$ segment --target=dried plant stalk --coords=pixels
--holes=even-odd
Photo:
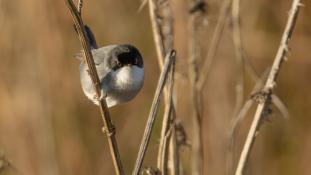
[[[190,95],[192,119],[192,162],[191,175],[203,175],[204,155],[203,149],[202,122],[202,101],[201,90],[197,88],[197,85],[199,77],[199,70],[198,66],[201,54],[200,53],[200,48],[198,31],[202,24],[202,21],[204,17],[204,7],[205,5],[203,0],[190,0],[191,10],[190,9],[189,30],[189,45],[188,68],[188,74],[190,85]],[[202,5],[202,8],[196,8]]]
[[[229,129],[228,135],[228,140],[229,142],[227,146],[228,146],[227,152],[226,163],[227,172],[226,174],[230,175],[234,171],[233,168],[234,165],[233,165],[235,157],[234,150],[235,141],[235,137],[237,132],[238,127],[237,127],[239,123],[243,120],[254,103],[255,100],[254,99],[250,97],[239,110],[232,120],[231,125]],[[266,79],[268,75],[268,70],[270,69],[267,69],[256,83],[255,87],[253,89],[251,94],[253,94],[259,91],[263,86]]]
[[[165,58],[164,66],[159,79],[156,91],[154,97],[151,107],[145,130],[144,133],[140,147],[135,165],[132,175],[138,175],[142,166],[142,165],[149,142],[151,135],[152,127],[153,129],[155,119],[157,112],[158,107],[160,100],[161,95],[168,75],[168,73],[175,59],[176,52],[173,50],[167,54]]]
[[[168,0],[161,1],[157,0],[149,0],[149,13],[152,26],[153,35],[157,52],[158,63],[161,70],[163,69],[163,61],[167,51],[173,49],[173,19],[170,4]],[[172,100],[174,81],[173,82],[174,76],[174,69],[173,71],[174,66],[172,66],[171,72],[168,80],[166,84],[166,88],[164,90],[164,102],[165,108],[163,117],[159,148],[157,162],[157,166],[159,170],[161,170],[162,174],[167,174],[168,154],[168,146],[170,142],[165,140],[172,137],[166,137],[168,134],[168,130],[172,124],[173,119],[174,117],[172,112],[175,108]]]
[[[245,87],[244,80],[245,73],[244,68],[245,67],[243,55],[242,45],[241,38],[240,25],[240,21],[239,10],[240,0],[232,0],[231,12],[232,26],[232,34],[235,53],[236,67],[238,73],[237,77],[238,76],[236,84],[235,91],[236,96],[235,105],[233,109],[233,114],[232,118],[235,119],[239,113],[240,116],[239,110],[241,109],[244,101],[244,91]],[[226,169],[227,173],[225,174],[232,174],[233,170],[234,152],[233,154],[234,147],[234,143],[235,133],[234,131],[233,135],[229,134],[229,138],[228,149],[226,162]],[[245,104],[251,104],[249,105],[245,105],[244,107],[249,107],[253,105],[252,104],[253,100],[250,100],[250,102]],[[246,109],[247,112],[249,108]]]
[[[101,99],[99,97],[101,96],[100,87],[100,81],[98,76],[93,58],[93,55],[91,54],[91,50],[87,39],[83,21],[82,20],[80,14],[77,9],[72,0],[67,0],[67,5],[69,9],[78,33],[79,39],[83,48],[85,57],[85,62],[86,62],[88,66],[89,74],[91,78],[96,95],[100,100],[99,101],[99,106],[101,114],[102,119],[104,124],[104,129],[108,139],[108,142],[116,174],[119,175],[124,175],[124,170],[122,165],[117,143],[115,136],[115,129],[112,123],[108,108],[105,99]],[[79,3],[81,7],[79,7],[80,13],[81,12],[82,4],[83,3]]]
[[[228,18],[228,13],[230,8],[231,0],[223,0],[221,7],[220,13],[218,19],[217,18],[217,23],[212,37],[210,46],[209,46],[207,55],[202,67],[202,69],[200,72],[200,76],[197,84],[197,88],[199,89],[203,89],[212,63],[216,55],[217,50],[219,45],[226,22],[227,16]]]
[[[235,175],[242,175],[247,160],[249,156],[250,151],[255,140],[257,131],[258,131],[260,122],[263,115],[268,106],[271,95],[274,88],[276,84],[276,79],[280,70],[282,64],[285,59],[286,55],[288,51],[288,43],[291,37],[297,20],[298,14],[301,4],[300,0],[293,0],[286,26],[276,56],[267,80],[263,89],[264,97],[260,103],[258,104],[256,112],[252,123],[249,131],[243,148],[240,157],[238,165],[236,170]]]
[[[175,124],[173,124],[173,128],[174,127],[172,130],[170,142],[169,147],[169,166],[169,170],[171,175],[179,175],[180,173],[180,166],[179,149],[179,145],[177,143],[176,133]]]
[[[231,15],[232,19],[232,33],[235,50],[235,55],[238,72],[239,73],[236,88],[236,101],[234,111],[233,113],[235,117],[237,113],[243,104],[244,98],[244,62],[242,46],[241,37],[240,27],[239,10],[239,6],[240,0],[233,0],[232,5],[232,11]]]

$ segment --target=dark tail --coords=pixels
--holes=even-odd
[[[93,33],[90,28],[90,26],[89,28],[86,24],[85,27],[84,25],[86,33],[91,49],[97,49],[98,47],[96,41],[96,40]],[[77,32],[75,25],[74,27],[76,32]]]

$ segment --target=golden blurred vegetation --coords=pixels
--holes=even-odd
[[[114,174],[105,137],[101,131],[102,123],[98,109],[84,97],[79,80],[79,62],[72,56],[81,49],[67,8],[64,1],[41,0],[0,0],[0,152],[10,163],[11,168],[0,168],[0,174],[59,175]],[[247,174],[258,175],[283,175],[310,174],[311,170],[309,163],[311,159],[311,95],[309,91],[311,86],[311,61],[308,53],[311,49],[311,2],[305,0],[290,45],[291,50],[288,61],[283,65],[277,84],[276,93],[288,107],[290,118],[286,121],[275,108],[268,123],[264,124],[256,141],[247,170]],[[99,45],[119,43],[131,43],[139,48],[144,57],[146,74],[144,87],[137,97],[128,104],[112,108],[110,113],[117,128],[117,137],[123,162],[128,173],[132,170],[157,81],[159,72],[147,7],[141,12],[137,12],[141,1],[127,0],[101,1],[85,1],[83,15],[84,21],[93,29]],[[204,150],[207,161],[204,168],[207,174],[225,174],[226,135],[231,121],[234,104],[237,71],[235,64],[230,21],[224,31],[219,49],[204,90]],[[257,0],[257,1],[241,1],[241,25],[243,45],[248,58],[255,66],[257,72],[261,74],[271,64],[276,53],[287,18],[291,0]],[[177,115],[191,136],[190,114],[187,93],[188,86],[187,73],[187,60],[188,48],[187,32],[188,6],[187,1],[171,0],[175,19],[175,44],[177,52],[177,67],[179,82],[176,86],[176,91],[182,94],[177,100]],[[208,0],[208,24],[205,30],[207,36],[201,39],[207,50],[219,11],[220,1]],[[160,128],[160,123],[157,122],[145,165],[155,164]],[[253,116],[251,111],[239,132],[239,148],[241,147]],[[190,148],[185,147],[182,151],[182,156],[185,174],[189,174]],[[254,85],[250,77],[246,77],[247,83],[246,94],[249,94]],[[238,155],[240,149],[236,149]]]

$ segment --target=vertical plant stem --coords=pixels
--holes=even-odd
[[[160,101],[160,97],[166,81],[168,74],[170,68],[175,59],[175,55],[176,53],[173,49],[172,51],[168,53],[165,59],[164,66],[159,79],[156,91],[154,97],[151,107],[145,130],[144,133],[140,147],[135,165],[132,175],[138,175],[142,166],[142,165],[148,145],[150,140],[152,128],[153,128],[155,119],[157,112],[158,106]]]
[[[190,84],[190,98],[192,118],[192,162],[191,175],[202,175],[203,173],[204,156],[203,147],[202,124],[202,100],[201,91],[197,87],[199,76],[198,60],[200,59],[200,54],[199,39],[198,30],[202,23],[202,14],[203,12],[201,8],[195,11],[193,9],[194,7],[199,6],[200,3],[205,5],[203,0],[190,0],[190,3],[193,8],[190,12],[189,29],[190,34],[189,35],[189,44],[188,69],[188,73]]]
[[[269,103],[269,99],[276,84],[276,79],[278,75],[282,64],[285,59],[286,54],[288,51],[288,43],[291,37],[297,20],[298,14],[301,4],[300,0],[293,0],[292,6],[290,10],[289,15],[285,29],[276,56],[267,80],[264,87],[264,92],[265,90],[267,96],[262,102],[258,104],[256,112],[252,123],[249,131],[243,148],[240,157],[238,165],[236,170],[235,175],[242,175],[247,159],[248,161],[249,154],[254,142],[256,137],[256,133],[258,132],[260,121],[264,111]]]
[[[168,136],[169,129],[174,130],[174,125],[175,113],[173,113],[174,108],[173,99],[173,93],[174,77],[175,67],[175,61],[171,67],[170,71],[170,75],[168,76],[167,85],[167,94],[164,94],[168,96],[167,99],[167,105],[165,106],[165,110],[162,123],[162,127],[160,141],[158,156],[158,166],[162,172],[162,175],[163,175],[167,174],[167,170],[169,159],[169,145],[171,142],[172,137],[166,137],[167,134]]]
[[[238,73],[239,73],[238,78],[236,90],[236,105],[233,113],[235,116],[243,104],[244,98],[244,63],[241,39],[240,25],[239,12],[239,6],[240,0],[233,0],[232,5],[232,33],[235,50],[235,54]]]
[[[244,101],[244,73],[245,75],[244,66],[244,60],[243,55],[241,38],[240,25],[240,19],[239,10],[240,0],[232,0],[231,12],[232,24],[232,34],[235,53],[236,67],[236,68],[238,75],[235,91],[236,91],[236,96],[235,105],[233,109],[233,114],[232,118],[235,118],[238,114],[238,113],[242,106]],[[232,174],[233,170],[234,152],[234,141],[235,135],[231,138],[229,138],[228,149],[227,155],[226,164],[227,169],[226,170],[228,175]]]
[[[149,3],[149,12],[152,28],[155,45],[156,47],[157,55],[159,66],[162,70],[164,60],[163,59],[165,55],[166,52],[165,52],[163,36],[162,37],[161,27],[157,22],[158,20],[156,12],[159,11],[158,7],[154,1],[155,0],[149,0],[148,5]]]
[[[73,0],[67,0],[67,5],[69,9],[75,25],[78,33],[79,39],[83,48],[85,56],[85,62],[87,63],[90,76],[93,84],[94,90],[95,91],[98,98],[101,96],[100,87],[100,81],[98,76],[93,58],[91,51],[90,46],[87,39],[85,30],[83,22],[79,13],[76,7],[72,1]],[[113,164],[115,169],[115,173],[118,175],[124,175],[124,171],[122,165],[117,143],[115,136],[115,129],[112,123],[108,108],[105,99],[101,99],[99,102],[99,106],[101,115],[104,125],[104,129],[107,136],[111,155],[112,156]]]
[[[168,0],[161,1],[155,0],[149,0],[149,13],[152,26],[153,35],[155,43],[157,54],[158,63],[161,71],[163,68],[163,61],[167,51],[173,49],[173,19],[170,5]],[[164,90],[164,102],[165,108],[163,116],[162,126],[159,147],[158,155],[157,160],[157,167],[161,171],[163,175],[167,174],[168,154],[169,148],[168,150],[169,141],[165,140],[167,134],[174,117],[172,111],[174,108],[173,100],[172,100],[174,81],[174,64],[169,72],[171,72],[168,80],[166,84],[166,88]]]
[[[180,168],[179,162],[180,164],[179,151],[179,145],[177,144],[176,135],[175,125],[173,125],[174,128],[172,130],[170,142],[169,147],[169,157],[170,163],[169,165],[170,175],[179,175],[180,173]]]
[[[218,17],[216,26],[214,30],[214,33],[212,37],[210,46],[209,46],[207,55],[202,67],[202,69],[200,72],[200,76],[197,85],[199,89],[203,89],[212,63],[216,55],[217,51],[224,28],[227,20],[228,14],[230,8],[231,0],[223,0],[221,6],[219,17]]]

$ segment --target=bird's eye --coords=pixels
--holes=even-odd
[[[118,61],[117,62],[117,66],[120,67],[122,66],[122,63]]]

